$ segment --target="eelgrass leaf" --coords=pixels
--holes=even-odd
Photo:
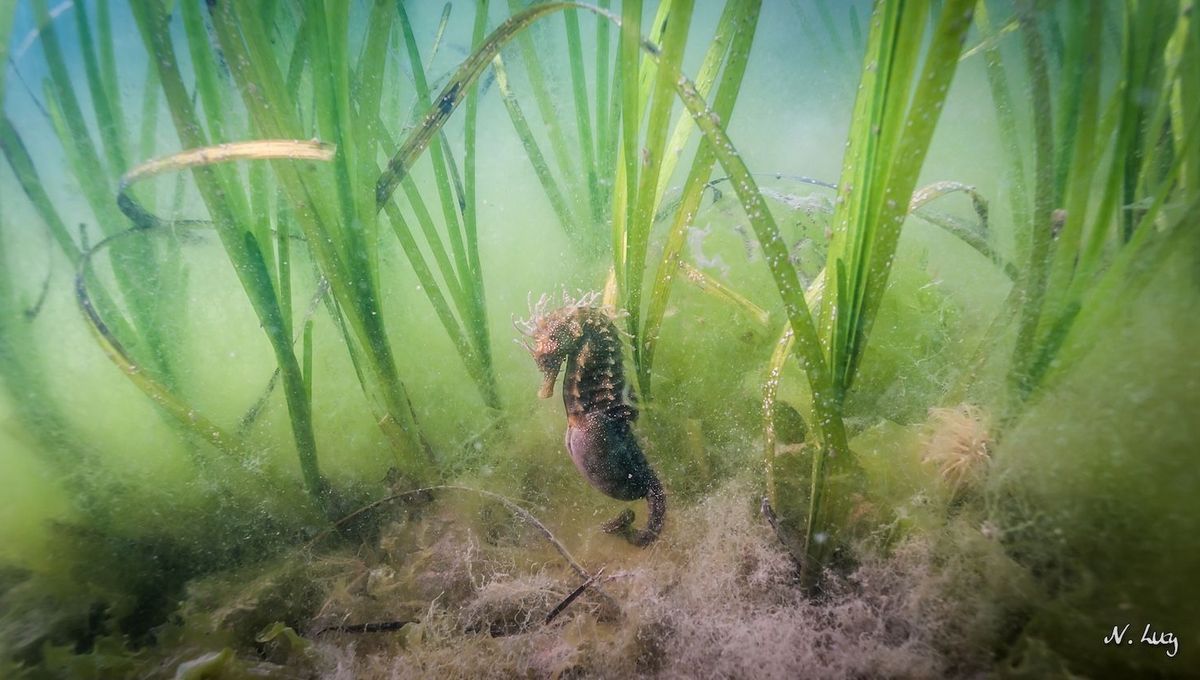
[[[587,191],[587,184],[581,179],[587,175],[581,175],[568,148],[568,141],[560,123],[549,88],[543,63],[537,52],[533,41],[532,30],[525,29],[519,31],[516,37],[517,44],[521,57],[521,63],[526,72],[537,110],[547,135],[551,152],[560,176],[567,181],[567,198],[572,202],[572,214],[579,214],[574,205]],[[520,0],[509,0],[508,4],[511,13],[516,16],[521,10]],[[579,229],[584,229],[587,225],[579,224]]]
[[[1034,173],[1034,206],[1031,223],[1027,226],[1030,246],[1024,275],[1019,283],[1022,299],[1010,378],[1019,399],[1027,395],[1032,387],[1029,371],[1034,347],[1035,335],[1045,297],[1045,289],[1052,236],[1051,219],[1054,186],[1053,181],[1053,149],[1052,106],[1047,62],[1042,37],[1034,18],[1032,8],[1028,3],[1020,11],[1023,41],[1027,60],[1034,113],[1033,119],[1035,160]]]
[[[53,201],[45,189],[32,158],[17,131],[6,116],[0,118],[0,149],[9,164],[18,183],[39,217],[46,226],[61,251],[72,266],[76,266],[82,255],[81,249],[66,226]],[[111,298],[107,291],[98,290],[94,296],[96,306],[108,320],[118,337],[130,339],[136,337],[133,327]]]
[[[43,0],[35,0],[33,8],[40,27],[39,38],[50,75],[45,84],[45,98],[53,129],[58,136],[72,172],[102,232],[109,235],[119,232],[124,221],[111,200],[110,176],[93,141],[68,71],[56,29]],[[128,266],[115,268],[114,273],[121,296],[128,302],[131,325],[135,333],[125,338],[135,354],[145,358],[145,369],[154,371],[169,385],[173,380],[170,352],[163,338],[162,319],[158,317],[153,292],[160,272],[145,242],[120,242],[114,251]]]
[[[289,336],[272,280],[271,272],[255,237],[237,226],[248,224],[246,196],[230,180],[224,168],[203,164],[192,167],[192,173],[227,254],[274,351],[281,375],[300,466],[308,492],[319,507],[324,507],[326,501],[324,485],[318,467],[310,404],[305,395],[304,379]],[[190,148],[202,148],[207,144],[190,99],[187,95],[168,33],[164,29],[167,22],[161,8],[154,5],[133,7],[136,22],[148,50],[152,53],[180,139]]]
[[[1098,16],[1095,21],[1090,16],[1096,14],[1098,9],[1095,3],[1085,3],[1092,6],[1090,13],[1082,0],[1071,0],[1071,14],[1081,19],[1070,22],[1066,33],[1060,33],[1062,41],[1061,61],[1057,81],[1059,91],[1056,100],[1062,104],[1055,109],[1054,133],[1055,147],[1054,205],[1062,205],[1066,186],[1066,178],[1076,141],[1084,81],[1084,68],[1095,61],[1082,59],[1082,52],[1087,48],[1097,52],[1098,42],[1093,39],[1099,29]],[[1045,15],[1051,17],[1055,16],[1054,8],[1045,11]]]
[[[97,0],[96,6],[97,10],[98,44],[99,67],[103,88],[109,96],[109,107],[113,120],[117,123],[114,133],[116,137],[117,147],[128,161],[130,149],[128,135],[130,124],[124,113],[124,106],[122,102],[121,89],[114,53],[113,21],[111,15],[109,0]]]
[[[775,407],[786,361],[793,354],[795,334],[790,321],[785,323],[767,366],[767,370],[763,385],[763,428],[764,482],[768,500],[772,506],[779,507],[775,470],[776,445],[775,420]],[[805,302],[810,310],[819,306],[819,298],[824,293],[826,271],[822,269],[811,282],[805,293]]]
[[[813,0],[824,29],[825,35],[829,37],[834,51],[838,54],[839,59],[850,65],[854,64],[854,59],[843,43],[840,30],[834,20],[827,0]]]
[[[328,193],[328,187],[285,161],[274,163],[277,178],[293,202],[306,208],[295,214],[323,275],[329,280],[333,296],[345,315],[348,347],[359,347],[365,370],[360,374],[369,377],[362,389],[380,397],[385,414],[378,424],[392,443],[397,465],[416,479],[428,473],[424,460],[429,454],[429,447],[417,425],[407,391],[400,379],[386,330],[377,309],[370,276],[363,277],[362,250],[354,247],[356,243],[337,240],[342,231],[337,216],[331,209],[348,205]],[[263,18],[250,8],[225,4],[213,8],[215,33],[231,67],[231,71],[256,126],[264,135],[279,138],[296,137],[301,124],[282,87],[283,81],[267,40]]]
[[[1067,49],[1065,66],[1075,73],[1079,84],[1067,95],[1077,100],[1074,119],[1070,125],[1074,142],[1071,155],[1059,154],[1057,177],[1062,176],[1056,204],[1063,206],[1065,213],[1060,213],[1060,224],[1052,223],[1051,228],[1061,227],[1052,252],[1046,287],[1047,297],[1040,326],[1058,325],[1066,307],[1072,303],[1069,295],[1071,279],[1075,273],[1093,190],[1093,174],[1108,140],[1096,135],[1099,119],[1101,52],[1093,40],[1085,47]],[[1086,19],[1079,22],[1089,34],[1095,34],[1100,28],[1099,10],[1093,6],[1086,14]]]
[[[35,0],[34,11],[40,26],[39,35],[50,76],[45,85],[47,106],[50,110],[52,122],[72,166],[72,170],[96,216],[108,234],[119,230],[119,217],[112,206],[106,185],[108,175],[92,140],[72,84],[53,21],[45,5],[45,0]]]
[[[664,244],[652,289],[645,321],[640,334],[643,352],[639,366],[639,383],[643,396],[649,397],[654,354],[680,252],[717,158],[707,141],[701,141],[684,186],[682,195]],[[727,5],[718,24],[717,38],[706,56],[705,65],[712,65],[712,74],[724,62],[722,80],[713,104],[713,113],[722,121],[729,121],[738,95],[756,28],[761,3],[756,1],[744,2],[730,1]],[[709,57],[723,52],[718,45],[723,42],[730,44],[727,60],[715,55],[710,63]],[[660,180],[657,192],[659,197],[666,183]],[[684,129],[681,123],[676,125],[676,134]],[[707,71],[702,64],[701,75]],[[675,155],[668,149],[667,157]],[[670,149],[676,147],[673,139]]]
[[[595,105],[595,159],[597,176],[607,182],[611,176],[613,153],[615,150],[615,99],[610,91],[610,71],[612,62],[610,55],[610,23],[599,18],[596,22]],[[611,187],[607,183],[597,186],[600,193],[598,197],[602,205],[609,205]],[[599,7],[604,10],[608,10],[612,0],[600,0]]]
[[[389,0],[375,0],[368,18],[367,35],[362,47],[362,53],[355,70],[355,105],[349,112],[356,134],[353,140],[358,146],[354,157],[356,182],[355,187],[360,186],[378,173],[377,157],[379,142],[383,126],[379,115],[385,75],[374,65],[384,62],[388,46],[393,13]],[[379,256],[379,244],[377,212],[369,191],[353,190],[355,218],[364,226],[364,255],[376,291],[382,290]],[[383,297],[378,295],[377,304],[379,313],[383,313]],[[350,100],[350,89],[338,95]]]
[[[431,142],[429,152],[446,230],[454,257],[453,275],[462,294],[456,302],[459,316],[463,323],[473,346],[471,353],[463,357],[489,406],[495,408],[499,406],[490,363],[490,342],[482,290],[482,273],[477,270],[477,253],[473,259],[469,252],[477,250],[477,245],[469,242],[470,234],[460,220],[460,211],[465,212],[465,200],[461,183],[444,132],[440,130]],[[424,67],[407,14],[401,2],[397,7],[402,32],[407,49],[419,106],[427,109],[430,104],[429,88],[423,71]]]
[[[570,207],[537,142],[526,118],[510,87],[506,68],[501,55],[497,55],[493,63],[498,90],[517,135],[521,142],[538,180],[561,224],[568,225],[577,223],[571,214]]]
[[[109,167],[109,177],[117,177],[128,168],[123,145],[117,132],[123,128],[123,124],[115,115],[112,109],[112,100],[102,77],[100,59],[97,53],[88,19],[86,6],[82,3],[74,5],[74,13],[78,40],[87,83],[93,109],[96,115],[96,124]]]
[[[678,265],[680,274],[697,288],[717,299],[721,300],[739,310],[744,316],[762,326],[766,326],[769,319],[768,312],[738,292],[728,285],[696,268],[685,261],[680,261]]]
[[[547,2],[534,5],[528,9],[512,16],[491,32],[484,42],[461,63],[412,132],[397,151],[392,155],[386,172],[381,175],[376,184],[376,204],[381,207],[390,197],[401,180],[411,172],[412,166],[459,104],[465,99],[467,91],[503,46],[516,37],[526,27],[541,18],[571,6],[596,11],[592,6],[572,2]]]
[[[90,268],[92,256],[115,241],[132,236],[140,236],[141,227],[134,228],[106,237],[82,254],[77,267],[75,281],[75,293],[77,301],[100,347],[115,365],[158,407],[172,417],[175,422],[208,442],[216,449],[230,455],[236,456],[241,454],[239,442],[175,395],[170,388],[145,371],[133,357],[99,314],[85,283],[91,276]]]
[[[852,43],[853,50],[861,50],[864,46],[864,38],[861,27],[857,9],[852,5],[847,8],[849,13],[849,21]]]
[[[446,231],[449,238],[455,266],[455,274],[461,287],[469,291],[471,282],[467,280],[469,268],[463,236],[455,206],[454,194],[448,179],[445,154],[448,150],[444,148],[441,135],[436,135],[431,140],[429,152]],[[423,63],[407,14],[402,3],[396,5],[414,79],[418,101],[425,108],[429,108],[431,102],[429,88],[425,77]],[[472,307],[468,306],[460,309],[460,313],[470,316],[475,314]]]
[[[718,21],[717,28],[694,80],[699,94],[707,99],[729,52],[731,39],[736,35],[746,35],[739,32],[742,23],[756,23],[757,16],[744,1],[726,2]],[[663,153],[655,199],[656,207],[660,205],[668,184],[673,176],[676,164],[695,128],[690,116],[685,111],[680,113],[673,127],[670,138]],[[720,110],[714,105],[714,111],[721,115]]]
[[[640,71],[640,53],[642,0],[623,0],[618,47],[618,64],[615,76],[621,100],[620,110],[621,142],[616,161],[618,167],[614,183],[612,218],[613,262],[619,295],[627,296],[628,230],[632,222],[637,189],[639,164],[638,139],[641,124]],[[664,0],[660,5],[660,10],[669,6],[669,0]],[[636,324],[630,323],[627,327],[636,332]]]
[[[797,20],[804,35],[805,42],[810,45],[817,61],[825,72],[832,70],[829,57],[831,50],[824,49],[822,33],[816,30],[812,22],[803,8],[800,0],[791,0],[790,2]]]
[[[83,113],[70,78],[53,22],[46,8],[45,0],[34,0],[34,8],[41,28],[39,35],[47,65],[51,76],[47,83],[47,105],[51,107],[52,116],[57,118],[56,128],[60,135],[65,150],[69,146],[69,153],[73,159],[74,173],[86,198],[101,222],[101,228],[110,234],[120,230],[119,220],[111,221],[104,218],[113,216],[110,193],[106,186],[107,173],[87,128]]]
[[[471,375],[482,386],[481,377],[483,371],[477,366],[478,358],[475,351],[454,315],[417,245],[397,206],[389,204],[385,209],[396,236],[444,329],[447,333]]]
[[[1155,263],[1162,261],[1171,247],[1190,234],[1188,219],[1200,205],[1200,197],[1194,189],[1174,192],[1183,204],[1178,212],[1167,218],[1164,213],[1168,199],[1176,188],[1187,157],[1200,149],[1200,136],[1193,131],[1200,125],[1200,110],[1190,120],[1185,145],[1173,161],[1135,227],[1128,242],[1120,248],[1109,267],[1079,300],[1071,300],[1062,318],[1041,348],[1040,354],[1030,359],[1025,397],[1044,385],[1047,373],[1052,367],[1057,373],[1073,363],[1088,347],[1098,328],[1122,309],[1139,287],[1155,269]],[[1159,225],[1160,215],[1164,215],[1163,224]]]
[[[260,249],[258,239],[247,230],[243,235],[247,256],[242,264],[248,270],[244,275],[255,291],[251,302],[258,300],[257,310],[265,332],[271,342],[280,370],[288,405],[288,412],[303,479],[310,495],[321,505],[325,500],[325,484],[320,473],[314,432],[312,426],[311,385],[308,373],[303,372],[297,360],[277,303],[277,298],[272,285],[270,269]]]
[[[590,109],[587,97],[587,82],[584,70],[578,10],[568,9],[563,12],[565,26],[575,111],[576,131],[581,152],[581,160],[587,180],[586,186],[592,229],[603,221],[603,208],[597,173]]]
[[[862,84],[855,111],[834,220],[834,236],[829,249],[827,268],[834,270],[833,294],[824,296],[821,318],[822,330],[836,387],[840,395],[851,387],[885,287],[902,225],[909,208],[910,197],[960,53],[972,9],[971,2],[949,2],[942,10],[918,80],[918,50],[925,23],[919,19],[921,12],[899,13],[896,5],[878,5],[872,20]]]
[[[688,0],[674,0],[666,20],[667,26],[656,64],[655,76],[644,140],[642,164],[639,175],[633,213],[626,230],[627,247],[625,263],[625,307],[629,315],[628,322],[635,339],[633,355],[635,364],[640,365],[643,348],[640,325],[646,254],[656,206],[657,191],[670,119],[671,108],[675,98],[673,90],[679,77],[682,59],[690,26],[693,3]]]
[[[32,158],[19,134],[8,117],[4,116],[0,118],[0,148],[8,162],[17,181],[64,254],[72,265],[78,263],[81,252],[72,235],[65,225],[37,172]]]
[[[138,124],[139,131],[138,148],[138,158],[152,158],[155,154],[155,148],[157,141],[157,131],[158,127],[160,88],[156,68],[147,68],[143,83],[143,89],[140,116]]]
[[[1026,225],[1029,220],[1027,197],[1027,186],[1022,147],[1013,99],[1002,57],[996,41],[1007,32],[1015,31],[1019,25],[1017,19],[1013,19],[996,32],[992,31],[987,11],[987,2],[982,0],[977,3],[974,19],[983,38],[976,49],[983,48],[985,57],[985,70],[996,117],[1006,164],[1005,175],[1011,215],[1014,225]]]
[[[291,244],[292,230],[291,224],[292,220],[290,208],[288,207],[286,197],[281,190],[277,190],[275,217],[275,232],[276,240],[275,244],[276,266],[275,278],[278,282],[280,307],[286,334],[293,336]]]
[[[16,10],[16,0],[10,0],[0,3],[0,64],[9,64],[8,55],[13,22]],[[2,113],[7,84],[6,82],[8,69],[6,65],[0,72],[0,111]]]
[[[464,230],[468,246],[468,256],[472,274],[478,281],[480,288],[480,297],[484,299],[483,290],[484,282],[478,249],[477,172],[476,153],[477,149],[479,88],[477,84],[472,86],[466,100],[464,115],[464,147],[463,176],[465,207],[463,213]],[[479,0],[476,4],[472,35],[472,49],[477,49],[484,40],[487,28],[488,10],[488,0]]]
[[[807,578],[812,578],[813,570],[822,563],[826,542],[815,538],[825,522],[822,505],[828,459],[840,467],[853,465],[838,400],[829,369],[824,359],[816,328],[797,276],[777,227],[750,173],[691,85],[681,78],[678,90],[703,133],[708,136],[722,165],[733,180],[734,187],[754,228],[788,316],[797,344],[798,353],[813,395],[814,418],[821,432],[822,446],[813,455],[813,484],[810,500],[808,523],[805,535],[805,547],[810,568],[805,570]]]
[[[1196,110],[1200,108],[1200,68],[1179,68],[1172,87],[1170,122],[1177,154],[1184,155],[1182,150],[1186,143],[1186,121],[1193,119]],[[1179,29],[1167,47],[1166,56],[1169,61],[1181,64],[1200,64],[1200,19],[1193,13],[1184,13],[1188,6],[1180,5]],[[1181,175],[1181,184],[1194,192],[1200,185],[1200,150],[1193,150],[1190,155],[1186,155]]]
[[[818,425],[835,419],[839,428],[821,428],[825,447],[814,452],[805,542],[808,563],[805,576],[810,579],[823,562],[829,542],[822,539],[829,521],[823,499],[830,463],[846,465],[845,433],[840,418],[846,391],[852,386],[892,265],[901,227],[908,212],[912,192],[959,57],[974,2],[950,0],[938,13],[923,67],[918,66],[928,4],[922,2],[902,13],[898,3],[878,3],[872,17],[859,93],[856,102],[833,222],[834,232],[827,259],[827,289],[823,295],[819,329],[805,329],[790,312],[806,371],[811,371],[813,346],[824,370],[822,375],[809,374]],[[779,258],[787,261],[786,251]]]

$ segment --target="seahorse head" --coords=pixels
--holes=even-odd
[[[586,293],[576,300],[563,293],[563,306],[548,312],[550,298],[544,294],[536,304],[530,306],[530,319],[516,323],[517,327],[528,339],[524,344],[530,352],[543,376],[543,381],[538,397],[548,398],[553,395],[554,387],[564,362],[571,353],[577,351],[583,337],[584,330],[579,311],[590,308],[598,297],[597,293]]]

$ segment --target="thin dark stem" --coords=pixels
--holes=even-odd
[[[545,620],[545,624],[549,624],[560,614],[589,587],[600,578],[606,568],[603,567],[580,585],[561,602],[549,612]]]

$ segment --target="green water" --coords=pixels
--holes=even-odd
[[[729,180],[704,193],[680,260],[750,301],[741,307],[676,273],[636,434],[669,494],[666,531],[649,549],[634,548],[599,526],[628,506],[645,525],[645,503],[616,501],[587,486],[564,451],[561,401],[537,399],[540,376],[513,325],[541,295],[603,290],[613,260],[609,220],[581,220],[591,242],[569,238],[532,166],[488,68],[479,79],[475,211],[492,371],[502,409],[489,409],[383,212],[375,236],[378,316],[429,456],[389,438],[385,402],[360,345],[349,348],[337,291],[314,300],[324,265],[303,238],[291,239],[291,330],[297,360],[305,376],[323,493],[306,486],[274,348],[214,228],[148,229],[96,254],[85,285],[144,333],[120,338],[139,368],[124,374],[79,310],[72,257],[132,225],[109,204],[99,215],[86,194],[89,181],[114,198],[124,171],[184,149],[152,58],[142,16],[122,2],[85,2],[91,46],[79,29],[73,7],[21,1],[13,6],[2,103],[75,250],[65,248],[23,184],[7,137],[0,185],[0,677],[852,677],[1193,675],[1200,645],[1197,440],[1200,436],[1200,231],[1194,218],[1198,165],[1181,164],[1143,256],[1084,319],[1098,319],[1048,362],[1045,381],[1024,399],[1010,370],[1019,331],[1009,292],[1026,281],[1029,228],[1012,209],[1032,207],[1038,170],[1025,35],[1009,2],[985,5],[1011,95],[1023,178],[1014,179],[982,50],[961,58],[915,186],[957,181],[988,201],[986,231],[966,194],[948,193],[923,209],[974,229],[1018,273],[1017,282],[961,238],[917,215],[907,218],[858,374],[841,407],[854,469],[834,472],[826,491],[830,550],[819,578],[802,562],[818,427],[805,371],[789,357],[774,402],[774,529],[759,512],[769,484],[764,462],[764,385],[787,318],[758,240]],[[825,267],[838,192],[799,178],[839,182],[870,29],[870,3],[764,1],[733,117],[721,123],[762,190],[804,285]],[[530,30],[573,170],[558,169],[518,43],[502,50],[514,93],[562,185],[584,188],[564,21],[555,13]],[[434,3],[404,3],[435,94],[471,51],[474,3]],[[400,19],[392,18],[383,59],[352,71],[347,114],[361,104],[367,76],[379,75],[381,121],[398,145],[420,122]],[[1187,96],[1200,74],[1195,29],[1167,2],[1158,25],[1137,23],[1160,60],[1182,50],[1160,144],[1190,132]],[[241,161],[225,167],[246,193],[260,236],[309,218],[286,184],[285,161]],[[1045,43],[1055,107],[1069,103],[1069,74],[1085,2],[1039,3],[1030,21]],[[1099,11],[1100,115],[1121,82],[1138,94],[1148,129],[1160,85],[1122,80],[1124,14],[1116,6]],[[184,171],[140,181],[135,197],[163,219],[210,219],[200,175]],[[62,104],[47,51],[46,11],[104,177],[79,175],[79,140],[55,131]],[[126,164],[109,163],[88,68],[106,79],[102,15],[109,18]],[[197,8],[211,47],[223,47],[208,4],[181,0],[160,34],[173,43],[187,96],[201,107],[183,9]],[[227,142],[259,137],[231,64],[215,59]],[[285,71],[311,3],[274,3],[268,52]],[[695,76],[719,23],[720,6],[697,2],[681,70]],[[366,50],[374,2],[351,2],[340,47],[352,65]],[[309,61],[291,100],[305,131],[328,128]],[[412,172],[440,233],[447,234],[427,151]],[[548,624],[545,617],[585,580],[529,520],[535,518],[589,575],[603,575]],[[581,12],[583,62],[595,118],[596,18]],[[166,386],[193,420],[185,423],[148,398],[141,376]],[[332,198],[345,188],[329,166],[307,163],[305,179]],[[465,106],[444,127],[450,155],[465,165]],[[668,184],[664,206],[678,196],[699,142],[693,133]],[[645,284],[650,289],[671,218],[651,227]],[[435,267],[411,203],[398,191],[394,199]],[[1138,207],[1120,202],[1100,233],[1109,239]],[[1109,190],[1098,174],[1083,205],[1091,220]],[[1105,241],[1094,285],[1120,258],[1116,241]],[[373,195],[375,177],[352,176],[352,201]],[[512,14],[506,3],[490,2],[487,31]],[[352,633],[331,628],[387,622],[396,630]],[[1163,168],[1196,149],[1180,145],[1163,152]],[[192,426],[198,417],[216,425],[229,443]],[[589,197],[574,192],[566,200],[586,216]],[[626,376],[637,375],[625,337]],[[975,23],[964,50],[984,39]],[[349,133],[320,141],[353,145]],[[658,5],[646,3],[643,32]],[[1129,625],[1119,644],[1105,638]]]

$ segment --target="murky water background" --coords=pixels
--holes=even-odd
[[[451,489],[384,507],[344,536],[334,537],[303,491],[284,400],[277,390],[247,433],[254,450],[236,462],[181,434],[107,358],[78,314],[71,270],[6,165],[0,165],[0,271],[28,316],[6,319],[8,350],[42,386],[37,393],[8,374],[0,382],[0,676],[168,677],[190,661],[199,677],[436,675],[826,677],[1143,672],[1187,675],[1200,640],[1194,575],[1200,567],[1196,503],[1200,357],[1191,340],[1200,332],[1200,245],[1194,237],[1159,263],[1144,293],[1103,330],[1090,355],[1034,404],[998,443],[992,440],[1005,388],[1002,362],[988,362],[970,379],[963,372],[1008,293],[1008,280],[985,259],[936,226],[909,219],[851,413],[854,448],[869,478],[864,496],[846,499],[854,540],[835,559],[826,590],[813,597],[795,584],[796,564],[758,511],[762,490],[762,384],[783,323],[776,292],[732,190],[703,201],[683,258],[771,312],[767,327],[683,281],[676,284],[661,335],[654,402],[646,405],[637,429],[672,498],[667,530],[658,544],[642,552],[597,529],[624,506],[585,486],[562,449],[563,407],[535,398],[540,378],[509,322],[545,291],[601,289],[610,260],[581,255],[564,236],[492,85],[481,98],[478,153],[480,246],[504,424],[487,411],[393,237],[381,242],[383,306],[399,369],[447,483],[504,494],[532,513],[591,571],[604,567],[607,580],[574,603],[553,627],[541,619],[582,581],[532,527],[495,500]],[[821,267],[832,192],[791,178],[838,179],[861,63],[849,13],[866,27],[869,5],[828,3],[840,30],[836,45],[810,2],[766,2],[729,134],[765,190],[806,277]],[[275,358],[215,234],[146,235],[177,243],[182,277],[163,285],[181,392],[198,412],[231,429],[260,396],[271,378]],[[332,318],[320,305],[312,315],[313,422],[322,469],[348,511],[405,488]],[[968,183],[989,200],[993,245],[1008,255],[1016,248],[1000,139],[981,54],[961,63],[917,186],[941,180]],[[29,4],[16,8],[4,102],[65,222],[95,244],[101,236],[42,106],[46,70]],[[130,84],[143,81],[147,58],[127,6],[113,2],[117,63]],[[431,75],[448,74],[469,52],[472,12],[455,2]],[[966,494],[948,490],[935,465],[938,447],[983,452],[984,465]],[[1103,637],[1125,623],[1175,634],[1178,657],[1154,646],[1112,647]],[[799,433],[781,426],[779,469],[798,480],[782,490],[798,494],[807,460]],[[54,24],[86,110],[83,69],[67,2]],[[683,70],[695,72],[719,13],[701,2]],[[567,76],[561,27],[537,32],[546,67]],[[432,43],[442,4],[409,3],[418,42]],[[298,248],[293,301],[303,311],[317,284],[311,264]],[[783,375],[779,400],[804,410],[804,376],[792,362]],[[322,633],[341,624],[413,620],[398,633]],[[1000,42],[1016,92],[1025,93],[1014,33]],[[155,137],[160,155],[180,148],[164,106]],[[58,420],[29,421],[20,405],[31,396],[47,400]],[[935,203],[934,209],[968,220],[975,213],[960,195]],[[188,183],[177,213],[201,216],[205,207]],[[144,93],[132,84],[120,91],[126,110],[137,111]],[[171,205],[176,179],[157,179],[159,207]],[[527,86],[516,49],[508,50],[516,92]],[[461,115],[446,126],[451,148],[461,154]],[[399,84],[400,119],[410,116],[411,88]],[[803,510],[800,496],[780,504],[786,518]],[[102,258],[97,276],[111,283],[113,264]],[[586,18],[583,43],[589,56],[594,24]],[[996,23],[1012,8],[988,5]],[[508,14],[495,2],[489,27]],[[652,238],[652,261],[661,246],[661,225]],[[427,169],[417,182],[433,193]]]

